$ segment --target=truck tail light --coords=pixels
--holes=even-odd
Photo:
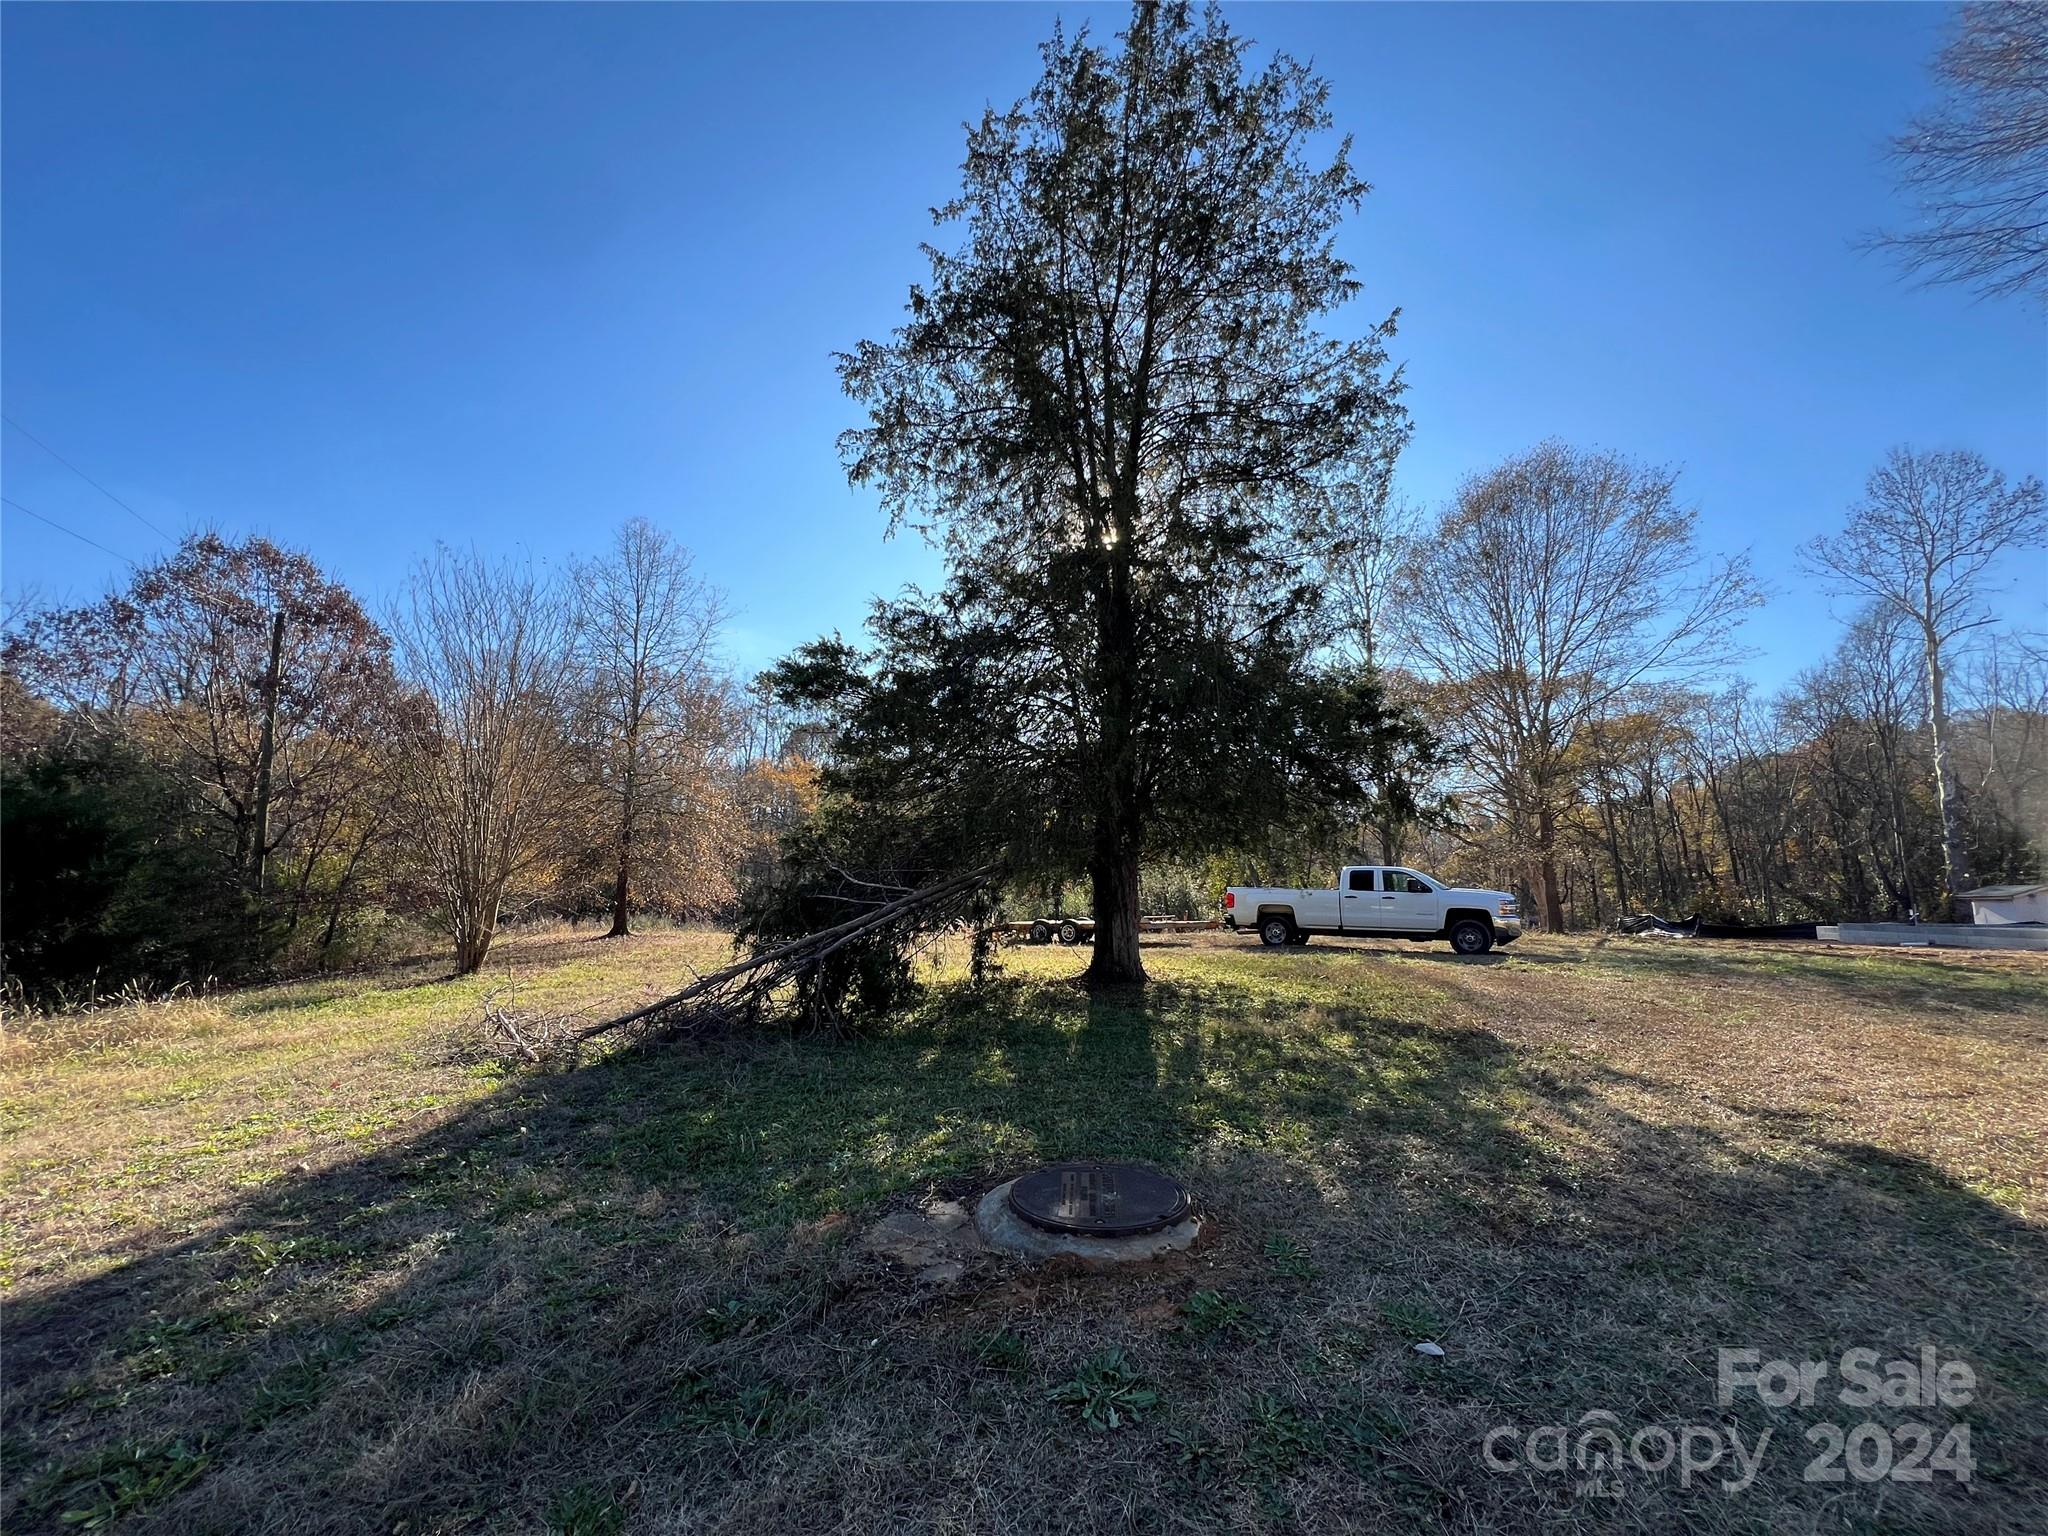
[[[1223,906],[1227,909],[1234,909],[1235,903],[1235,896],[1233,891],[1226,890],[1223,900]]]

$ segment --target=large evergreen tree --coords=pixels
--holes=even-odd
[[[1140,857],[1239,842],[1296,811],[1364,800],[1373,746],[1411,725],[1384,708],[1371,678],[1318,672],[1310,664],[1322,591],[1312,575],[1360,486],[1384,478],[1407,432],[1385,346],[1393,317],[1346,341],[1317,328],[1360,291],[1332,238],[1369,189],[1350,168],[1348,140],[1316,158],[1331,123],[1325,83],[1284,55],[1255,70],[1217,11],[1140,4],[1115,50],[1055,33],[1031,96],[970,130],[961,194],[935,215],[958,245],[927,248],[930,280],[912,289],[905,324],[839,359],[844,384],[870,417],[841,441],[852,479],[878,488],[893,521],[938,539],[949,562],[946,590],[883,606],[870,653],[823,642],[783,668],[785,692],[836,715],[841,797],[920,809],[918,840],[1000,847],[1011,864],[1087,870],[1097,922],[1091,982],[1142,982],[1136,923]]]

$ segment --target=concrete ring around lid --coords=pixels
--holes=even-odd
[[[1014,1179],[987,1191],[976,1207],[975,1228],[986,1247],[1039,1262],[1066,1256],[1091,1266],[1151,1261],[1190,1248],[1202,1225],[1192,1213],[1161,1229],[1128,1236],[1098,1237],[1055,1232],[1030,1225],[1015,1213],[1008,1200]]]

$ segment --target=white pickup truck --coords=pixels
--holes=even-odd
[[[1268,947],[1306,943],[1311,935],[1447,939],[1460,954],[1477,955],[1520,937],[1523,927],[1515,897],[1497,890],[1448,887],[1430,877],[1403,867],[1352,866],[1342,869],[1337,890],[1229,886],[1223,897],[1223,921],[1232,930],[1255,930]]]

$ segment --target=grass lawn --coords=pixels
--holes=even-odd
[[[1440,947],[1325,943],[1280,952],[1214,936],[1150,946],[1144,996],[1094,999],[1072,985],[1076,952],[1012,949],[1002,981],[977,989],[950,972],[886,1031],[851,1044],[771,1036],[622,1047],[559,1071],[503,1062],[480,1045],[482,996],[515,981],[518,1009],[623,1008],[726,953],[718,935],[668,932],[613,943],[559,931],[508,942],[484,978],[449,983],[430,966],[54,1020],[14,1020],[1,1055],[5,1306],[5,1527],[243,1532],[1361,1530],[2041,1532],[2048,1514],[2048,966],[2039,957],[1533,939],[1476,963]],[[1079,1154],[1156,1160],[1186,1178],[1207,1226],[1191,1254],[1113,1275],[1032,1271],[988,1257],[949,1287],[923,1287],[858,1241],[880,1214]],[[1486,1464],[1486,1438],[1608,1413],[1617,1425],[1772,1432],[1749,1487],[1631,1467],[1593,1488],[1582,1470]],[[1835,1362],[1850,1348],[1915,1358],[1924,1343],[1977,1375],[1967,1407],[1840,1406],[1832,1375],[1811,1407],[1716,1402],[1717,1348]],[[1968,1424],[1972,1480],[1803,1482],[1816,1424]]]

